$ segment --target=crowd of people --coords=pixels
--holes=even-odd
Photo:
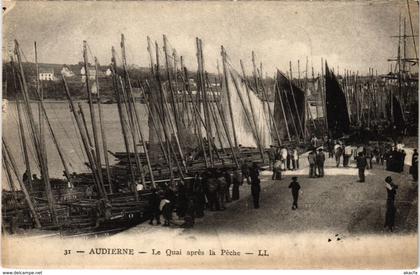
[[[203,173],[197,173],[193,180],[180,181],[175,184],[168,184],[165,189],[160,191],[153,189],[149,202],[151,216],[149,224],[153,226],[155,219],[157,224],[161,224],[160,216],[162,216],[164,220],[163,226],[180,225],[173,222],[173,213],[175,212],[179,219],[184,220],[180,226],[186,228],[194,227],[195,219],[204,217],[206,211],[222,211],[226,209],[226,204],[240,199],[240,187],[246,181],[250,186],[253,199],[254,208],[259,208],[260,181],[259,176],[260,167],[255,162],[251,165],[244,161],[240,169],[227,169],[211,168]]]
[[[282,171],[291,170],[295,170],[299,169],[299,153],[297,147],[275,147],[274,145],[270,145],[270,148],[268,152],[270,164],[270,168],[273,172],[272,180],[281,180]]]
[[[176,190],[170,187],[164,192],[153,191],[150,204],[153,212],[150,224],[156,221],[160,225],[160,215],[163,215],[165,227],[174,224],[171,219],[174,211],[184,222],[180,227],[192,227],[196,218],[204,217],[206,211],[221,211],[226,209],[226,204],[240,198],[239,187],[245,182],[250,186],[253,205],[257,210],[260,206],[260,195],[261,191],[260,180],[260,173],[261,169],[257,163],[243,162],[240,169],[229,170],[219,169],[210,169],[204,173],[196,175],[194,180],[190,182],[181,182],[177,185]],[[401,146],[394,146],[383,143],[369,144],[352,144],[341,141],[328,140],[322,144],[318,139],[312,139],[312,149],[308,152],[309,178],[324,177],[324,166],[327,158],[334,158],[336,167],[350,167],[353,160],[358,170],[359,182],[365,182],[365,170],[372,169],[374,165],[382,165],[387,171],[400,172],[404,171],[405,152]],[[270,168],[273,172],[272,180],[282,180],[282,171],[299,169],[299,155],[297,147],[280,147],[270,146],[268,153],[270,164]],[[395,216],[395,199],[398,186],[393,182],[391,177],[386,177],[385,182],[385,188],[388,194],[386,206],[385,227],[392,231],[394,226]],[[298,209],[299,194],[303,192],[297,178],[295,175],[288,186],[292,195],[292,210]],[[418,154],[415,148],[412,158],[412,164],[410,168],[410,173],[417,182],[418,174]]]

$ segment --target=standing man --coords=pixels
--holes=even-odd
[[[276,150],[274,146],[272,145],[270,145],[270,148],[268,153],[269,153],[270,169],[272,169],[273,171],[274,164],[276,160]]]
[[[206,203],[206,199],[205,197],[203,177],[198,173],[197,172],[194,179],[193,188],[193,193],[195,197],[194,199],[195,205],[195,215],[198,219],[204,216],[204,211]]]
[[[349,166],[349,162],[351,155],[352,157],[353,152],[352,147],[349,145],[345,145],[347,146],[344,146],[343,165],[344,167],[348,167]]]
[[[161,224],[160,219],[160,197],[155,188],[153,188],[152,191],[152,193],[149,200],[149,204],[151,217],[149,223],[151,225],[153,225],[153,222],[155,218],[158,226],[159,225]]]
[[[286,171],[287,167],[286,165],[287,163],[288,152],[286,148],[284,146],[281,150],[281,154],[282,168],[283,171]]]
[[[371,169],[373,168],[372,163],[373,152],[372,151],[371,145],[367,145],[365,149],[366,158],[367,162],[367,169]]]
[[[206,197],[207,197],[210,211],[216,211],[220,210],[220,208],[218,196],[219,183],[216,175],[208,173],[207,176]]]
[[[417,181],[418,179],[418,154],[417,149],[414,149],[411,161],[410,175],[411,174],[413,178],[413,180]]]
[[[337,143],[334,148],[335,157],[336,161],[336,167],[338,168],[340,164],[341,154],[342,156],[343,150],[340,144],[338,143]]]
[[[276,161],[273,167],[273,171],[272,180],[281,180],[282,176],[281,162],[280,160],[276,160]]]
[[[217,180],[218,184],[217,195],[218,203],[220,210],[225,210],[226,208],[225,206],[228,188],[228,184],[226,180],[226,178],[224,174],[221,170],[217,170],[216,175],[217,173]]]
[[[392,233],[395,222],[395,212],[396,214],[395,202],[396,190],[398,189],[398,185],[394,184],[392,179],[389,175],[385,180],[385,185],[387,192],[387,200],[386,207],[387,207],[386,211],[384,228],[388,228]]]
[[[316,154],[314,149],[313,151],[309,152],[308,156],[309,168],[309,177],[312,178],[316,177],[315,164],[316,166]]]
[[[171,202],[168,198],[168,194],[165,194],[165,196],[160,202],[160,206],[159,208],[162,214],[164,219],[164,223],[163,226],[170,226],[170,225],[172,218],[172,209]]]
[[[315,149],[318,145],[318,139],[314,134],[311,139],[311,143],[312,147],[315,147]]]
[[[240,169],[235,169],[233,175],[233,181],[232,196],[232,200],[239,200],[240,196],[239,186],[243,184],[243,178],[242,173]]]
[[[318,151],[318,154],[316,156],[316,164],[318,171],[318,175],[319,177],[323,177],[324,175],[324,171],[325,155],[322,148],[321,147]]]
[[[297,148],[295,147],[292,152],[292,162],[293,170],[295,170],[299,169],[299,156]]]
[[[290,147],[286,150],[288,151],[287,158],[287,168],[288,170],[292,170],[293,155],[293,151]]]
[[[259,199],[261,187],[260,188],[259,169],[258,164],[254,162],[251,168],[250,174],[251,182],[251,192],[253,199],[254,208],[257,209],[259,208]]]
[[[297,181],[297,177],[292,177],[292,181],[289,186],[290,189],[291,187],[292,195],[293,199],[292,210],[294,210],[298,208],[298,203],[299,191],[301,188],[301,187]]]
[[[243,178],[245,179],[247,184],[251,183],[250,182],[249,175],[249,170],[250,168],[246,160],[243,160],[243,162],[241,166],[241,170]]]
[[[334,156],[334,144],[332,139],[328,139],[327,150],[328,148],[328,156],[329,158],[333,158]]]
[[[356,157],[358,171],[359,173],[359,182],[365,182],[365,171],[367,164],[366,158],[364,157],[362,152],[359,152],[358,155],[357,159]]]

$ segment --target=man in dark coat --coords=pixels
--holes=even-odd
[[[249,178],[249,172],[250,168],[246,160],[244,160],[241,166],[241,169],[244,180],[249,184],[250,179]]]
[[[336,162],[336,167],[339,167],[340,163],[340,160],[343,153],[343,148],[340,146],[336,146],[335,149],[335,153],[334,151]]]
[[[184,182],[182,181],[180,181],[178,185],[178,192],[176,208],[178,218],[183,218],[187,209],[188,204],[187,193],[187,189]]]
[[[281,180],[282,176],[281,162],[282,161],[278,160],[274,163],[273,169],[272,180]]]
[[[240,197],[240,193],[239,188],[243,183],[243,178],[241,170],[237,169],[235,170],[234,170],[232,179],[233,183],[232,192],[232,200],[238,200]]]
[[[398,189],[398,185],[394,184],[392,179],[389,175],[385,180],[385,185],[387,192],[387,199],[386,208],[387,206],[385,217],[385,221],[384,228],[388,228],[392,233],[395,222],[395,212],[396,214],[395,202],[396,190]]]
[[[216,211],[220,210],[219,200],[218,199],[218,195],[219,183],[217,179],[217,175],[207,175],[209,176],[207,180],[207,190],[206,194],[208,201],[209,205],[209,209],[212,211]]]
[[[260,188],[259,169],[258,164],[254,162],[250,170],[251,186],[251,192],[253,199],[254,208],[257,209],[259,208],[259,199],[261,187]]]
[[[324,171],[325,155],[322,148],[321,147],[318,151],[318,154],[316,156],[316,166],[318,170],[318,175],[319,177],[323,177],[324,175]]]
[[[193,196],[187,196],[187,209],[184,216],[184,223],[180,226],[183,228],[192,228],[194,225],[195,221],[194,198]]]
[[[276,148],[272,145],[270,145],[270,148],[268,152],[269,156],[270,165],[270,169],[273,169],[273,166],[276,160]]]
[[[231,170],[225,170],[224,173],[225,180],[227,185],[225,193],[225,202],[231,202],[232,200],[231,191],[230,193],[230,188],[233,184],[233,171]]]
[[[406,154],[404,150],[401,150],[400,152],[399,167],[399,172],[403,172],[404,170],[405,160]]]
[[[225,210],[225,204],[226,200],[227,192],[228,185],[226,180],[225,175],[222,171],[218,170],[217,171],[217,177],[218,185],[217,194],[218,204],[220,208],[220,210]]]
[[[155,188],[153,188],[152,191],[149,201],[150,212],[151,216],[149,224],[153,226],[153,222],[155,218],[157,222],[157,225],[161,224],[160,219],[160,208],[159,210],[160,204],[160,197]]]
[[[309,177],[311,178],[316,177],[316,151],[314,150],[312,151],[310,151],[308,155],[309,171]]]
[[[205,197],[204,186],[203,177],[199,174],[197,173],[194,180],[193,189],[195,208],[195,215],[198,219],[204,216],[204,212],[206,201]]]
[[[292,210],[294,210],[298,208],[298,203],[299,191],[301,188],[300,184],[297,181],[297,177],[292,177],[292,181],[289,186],[289,188],[291,188],[293,200]]]
[[[415,181],[419,180],[418,179],[418,154],[417,149],[414,149],[411,161],[411,164],[410,173]]]
[[[362,152],[359,152],[358,156],[356,159],[358,171],[359,177],[359,182],[365,182],[365,171],[367,164],[366,158],[364,157]]]

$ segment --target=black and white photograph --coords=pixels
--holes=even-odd
[[[321,1],[4,1],[3,5],[2,54],[1,265],[6,268],[113,269],[389,269],[415,270],[418,265],[418,144],[419,0]]]

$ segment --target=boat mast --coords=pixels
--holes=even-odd
[[[106,193],[104,185],[102,170],[102,166],[100,152],[100,147],[98,139],[95,110],[94,111],[93,103],[92,92],[90,88],[89,81],[90,76],[89,72],[88,61],[87,46],[87,42],[83,40],[83,56],[85,72],[85,77],[86,91],[88,95],[88,101],[91,121],[95,151],[95,153],[92,152],[92,156],[96,161],[96,165],[99,181],[100,189],[99,191],[103,197]]]
[[[94,58],[95,64],[95,74],[96,88],[97,92],[96,96],[99,119],[99,123],[101,134],[104,157],[106,167],[107,179],[110,194],[114,193],[113,192],[112,183],[111,173],[108,155],[108,151],[107,140],[103,123],[103,116],[101,100],[99,83],[99,79],[98,75],[99,71],[98,69],[99,65],[96,57]]]

